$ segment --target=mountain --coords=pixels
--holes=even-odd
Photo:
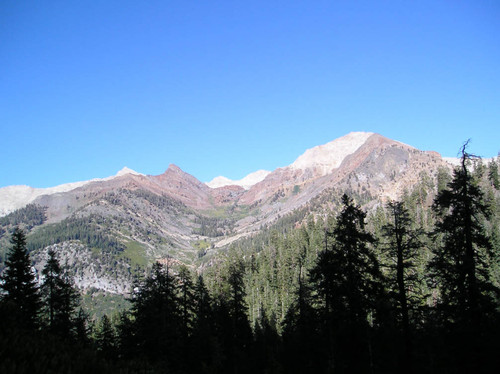
[[[131,285],[133,272],[155,261],[173,261],[199,267],[209,262],[219,250],[240,239],[254,234],[294,212],[322,214],[337,204],[342,193],[347,192],[366,209],[370,209],[390,199],[396,199],[425,179],[435,184],[440,168],[450,169],[451,165],[443,160],[438,153],[422,151],[374,133],[354,132],[326,144],[307,150],[290,165],[271,171],[261,171],[253,173],[239,181],[231,181],[220,177],[204,184],[172,163],[162,175],[141,175],[126,168],[113,177],[44,189],[31,189],[25,186],[6,187],[0,190],[0,211],[5,213],[15,208],[22,208],[0,218],[0,242],[7,243],[7,230],[15,224],[24,225],[29,231],[28,241],[40,269],[47,246],[58,248],[60,258],[71,265],[81,288],[95,288],[120,294]]]
[[[242,187],[247,190],[257,183],[263,180],[267,175],[272,172],[265,170],[259,170],[249,174],[243,178],[239,180],[231,180],[223,176],[216,177],[211,181],[206,183],[209,187],[214,188],[229,186],[233,185]]]
[[[308,150],[294,161],[290,166],[291,169],[298,170],[314,170],[317,176],[323,176],[328,174],[340,166],[343,160],[348,156],[356,151],[374,134],[367,132],[352,132],[343,137],[330,142],[324,145],[317,146]]]

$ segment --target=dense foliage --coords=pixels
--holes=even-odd
[[[78,240],[92,248],[98,248],[106,252],[118,253],[124,250],[124,245],[106,233],[107,225],[105,218],[97,215],[88,215],[90,216],[80,218],[70,217],[56,224],[46,226],[35,232],[31,235],[28,247],[29,251],[48,246],[53,244],[71,240]]]
[[[36,226],[42,225],[46,220],[46,207],[42,207],[36,204],[29,204],[23,208],[17,210],[3,217],[0,217],[0,227],[4,229],[4,231],[0,231],[0,233],[5,233],[5,229],[22,225],[26,230],[30,230],[32,228]]]

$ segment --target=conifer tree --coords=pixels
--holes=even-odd
[[[185,265],[181,265],[179,269],[177,277],[178,281],[178,306],[180,322],[179,331],[179,339],[177,343],[179,347],[179,351],[180,365],[185,368],[191,365],[190,355],[192,354],[190,347],[192,341],[195,300],[194,299],[194,289],[191,272],[189,270]]]
[[[413,367],[412,362],[411,314],[419,305],[418,282],[416,267],[416,263],[421,245],[420,238],[423,230],[413,229],[411,220],[408,211],[402,202],[390,202],[387,207],[390,213],[391,222],[385,225],[383,229],[385,237],[389,242],[385,250],[389,260],[388,266],[390,271],[389,280],[392,295],[395,302],[395,306],[398,324],[402,333],[404,341],[404,357],[401,364],[403,372],[411,372]]]
[[[237,345],[243,348],[250,343],[251,335],[251,331],[247,313],[247,306],[245,302],[245,291],[243,279],[244,271],[244,264],[240,261],[235,261],[229,265],[228,281],[229,291],[227,303],[229,309],[229,313],[232,321],[233,331],[233,336]]]
[[[489,216],[489,210],[483,199],[483,193],[469,170],[469,162],[474,156],[466,153],[466,143],[462,149],[461,165],[454,171],[453,179],[449,184],[447,189],[438,194],[433,207],[438,216],[435,233],[442,236],[442,244],[434,248],[434,256],[429,265],[431,275],[437,283],[440,293],[438,308],[441,314],[446,334],[450,340],[448,350],[454,354],[456,368],[468,372],[478,372],[487,365],[487,361],[492,359],[492,355],[486,352],[498,344],[485,344],[488,336],[498,324],[493,294],[499,292],[490,281],[489,259],[491,258],[491,243],[484,230],[482,221]]]
[[[49,329],[53,332],[62,336],[69,337],[74,327],[76,327],[74,318],[76,309],[78,305],[78,295],[72,284],[68,277],[64,274],[54,252],[51,248],[48,252],[48,259],[46,264],[42,271],[43,281],[41,288],[45,308],[47,312]]]
[[[3,302],[11,303],[15,307],[17,315],[15,317],[20,327],[31,329],[36,328],[39,324],[39,316],[41,305],[39,291],[35,277],[31,269],[31,261],[26,246],[26,236],[22,230],[16,227],[12,235],[11,241],[12,247],[5,262],[6,268],[4,275],[2,275],[4,295],[1,297]]]
[[[240,372],[246,368],[248,356],[252,339],[252,332],[247,314],[247,305],[245,301],[245,288],[243,278],[245,269],[242,261],[237,258],[232,258],[222,274],[223,284],[221,291],[217,297],[214,307],[214,311],[218,333],[218,338],[222,346],[222,352],[224,356],[224,366],[233,372]]]
[[[115,354],[116,344],[116,334],[113,326],[108,316],[104,315],[101,319],[97,327],[96,336],[96,340],[97,348],[101,353],[104,357],[109,359],[114,358]]]
[[[444,190],[437,196],[433,207],[439,218],[436,227],[436,233],[443,235],[443,245],[434,250],[434,257],[429,266],[433,276],[439,281],[441,296],[441,306],[447,319],[451,322],[457,322],[467,320],[477,326],[485,312],[491,312],[493,305],[489,292],[493,291],[493,287],[489,280],[489,274],[487,260],[491,247],[491,242],[485,234],[481,220],[489,215],[489,210],[483,199],[483,193],[469,171],[468,164],[473,156],[465,152],[467,143],[462,149],[462,155],[460,167],[455,170],[453,180],[448,184],[448,189]]]
[[[327,335],[327,342],[328,370],[337,370],[341,372],[349,367],[353,370],[367,371],[372,363],[370,343],[368,336],[369,324],[368,320],[369,316],[375,308],[375,301],[381,296],[381,283],[382,277],[377,259],[370,245],[374,240],[373,236],[365,231],[365,213],[346,195],[342,196],[343,209],[339,215],[329,243],[319,255],[316,266],[311,272],[311,279],[316,290],[320,315],[325,323],[324,330]]]
[[[89,317],[87,313],[80,307],[74,321],[74,325],[75,335],[76,341],[85,347],[89,345],[90,341],[89,337],[91,331],[91,327],[89,323]]]
[[[178,275],[179,283],[179,310],[182,322],[182,333],[185,339],[190,335],[193,326],[194,302],[194,288],[191,274],[188,268],[183,264],[179,269]]]
[[[312,306],[313,302],[311,294],[312,292],[310,285],[305,278],[305,270],[303,264],[305,256],[302,256],[299,260],[298,283],[295,293],[295,300],[292,304],[287,313],[284,322],[283,341],[285,352],[285,359],[286,371],[291,373],[314,372],[317,366],[317,348],[320,344],[317,338],[318,331],[316,313]]]
[[[500,179],[497,162],[494,159],[489,163],[488,167],[489,171],[488,172],[488,177],[490,182],[496,190],[500,190]]]
[[[192,354],[198,358],[196,365],[198,369],[205,367],[215,368],[217,360],[221,353],[218,349],[218,344],[214,319],[214,315],[211,296],[205,285],[203,277],[199,275],[196,280],[193,296],[194,304],[193,338],[192,339],[193,345]]]
[[[133,305],[132,312],[134,319],[134,329],[133,338],[139,354],[147,357],[154,362],[162,361],[171,364],[179,359],[178,342],[180,335],[181,320],[178,306],[177,285],[176,279],[171,275],[168,268],[159,263],[155,263],[149,276],[139,285],[133,295],[132,301]]]

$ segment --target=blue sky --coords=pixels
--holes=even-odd
[[[112,175],[125,166],[147,174],[162,174],[171,162],[205,182],[220,174],[236,180],[257,169],[272,169],[289,164],[308,148],[330,141],[352,131],[371,131],[425,150],[435,150],[446,156],[455,156],[465,139],[472,138],[470,151],[485,157],[496,156],[500,150],[500,2],[495,0],[443,1],[109,1],[100,2],[7,0],[0,3],[0,186],[20,184],[42,187]]]

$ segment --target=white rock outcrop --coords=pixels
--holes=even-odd
[[[306,150],[305,153],[298,157],[289,167],[293,169],[299,169],[303,170],[310,169],[315,169],[319,171],[321,175],[326,175],[332,172],[332,170],[339,167],[344,159],[349,155],[353,153],[366,142],[368,138],[374,134],[370,132],[351,132],[349,134],[325,144]]]
[[[259,170],[249,174],[243,178],[239,180],[232,180],[228,178],[221,176],[215,178],[211,181],[204,184],[212,188],[217,188],[231,185],[235,185],[240,186],[247,190],[264,179],[267,175],[272,172],[265,170]]]

